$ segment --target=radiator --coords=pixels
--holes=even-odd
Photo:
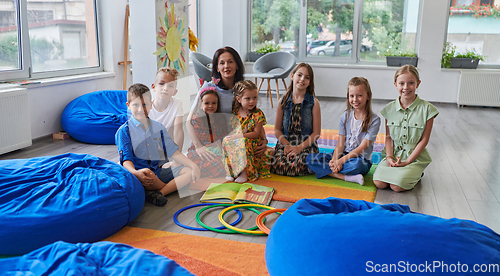
[[[32,145],[28,95],[26,89],[15,89],[10,91],[0,91],[0,154],[2,154]]]
[[[464,105],[489,106],[494,107],[500,106],[500,72],[486,72],[482,71],[480,72],[470,69],[475,72],[468,72],[462,71],[460,77],[458,97],[457,103],[459,106]]]

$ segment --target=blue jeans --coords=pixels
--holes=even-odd
[[[330,168],[329,163],[332,159],[333,154],[317,153],[310,153],[306,158],[306,164],[308,165],[309,169],[315,172],[317,178],[321,178],[333,172]],[[337,172],[346,175],[355,175],[360,174],[365,175],[369,172],[373,162],[367,160],[361,156],[357,156],[359,157],[349,159],[343,166],[342,170]],[[343,156],[347,153],[343,153],[342,156]]]

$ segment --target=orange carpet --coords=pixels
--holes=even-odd
[[[180,265],[188,270],[193,274],[202,276],[207,275],[227,276],[238,275],[269,275],[265,263],[265,245],[221,239],[204,237],[161,231],[132,227],[125,227],[114,235],[105,240],[108,241],[127,244],[137,248],[146,249],[175,261]]]

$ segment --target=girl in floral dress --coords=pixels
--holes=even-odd
[[[241,183],[248,181],[253,181],[259,178],[266,178],[270,177],[270,155],[266,153],[256,157],[255,153],[263,131],[263,127],[266,123],[266,119],[264,114],[257,106],[258,95],[256,85],[250,81],[240,81],[234,85],[233,115],[230,120],[230,124],[233,131],[224,139],[223,143],[225,155],[226,180]]]
[[[280,100],[277,110],[274,131],[278,141],[275,148],[275,152],[271,167],[271,171],[276,174],[288,176],[300,176],[312,174],[307,165],[305,160],[308,154],[313,153],[318,153],[319,150],[316,142],[320,135],[321,129],[321,114],[319,102],[315,97],[314,88],[314,78],[313,71],[310,65],[305,63],[301,63],[292,70],[291,77],[292,80],[285,95]]]

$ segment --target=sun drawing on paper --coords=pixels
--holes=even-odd
[[[154,54],[159,56],[158,67],[166,66],[175,68],[183,73],[184,73],[186,69],[185,64],[186,60],[185,45],[187,45],[187,40],[183,34],[186,32],[185,22],[186,20],[181,19],[174,11],[174,4],[169,5],[165,2],[166,13],[164,19],[160,18],[161,26],[157,36],[158,45],[159,47]]]

